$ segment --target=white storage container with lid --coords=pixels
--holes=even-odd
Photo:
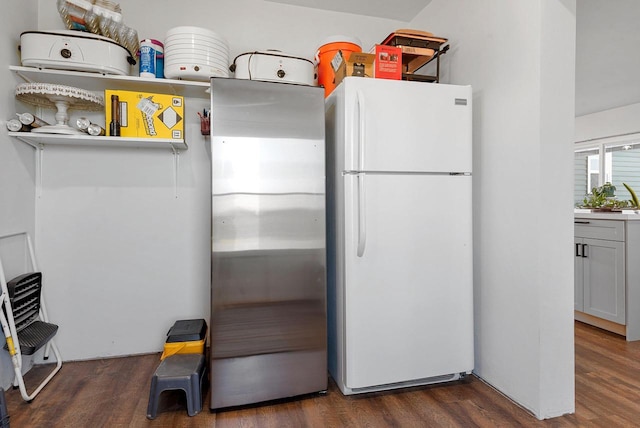
[[[235,74],[235,78],[240,79],[256,80],[300,84],[313,86],[317,86],[317,74],[316,65],[311,60],[283,53],[277,50],[269,50],[265,51],[246,52],[237,56],[230,68]]]
[[[63,30],[61,31],[27,31],[22,33],[20,37],[21,62],[23,66],[55,69],[85,71],[119,75],[130,75],[130,66],[137,63],[131,54],[125,47],[106,37],[91,33],[71,30]]]

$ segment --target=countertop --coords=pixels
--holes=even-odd
[[[588,209],[574,209],[574,218],[587,218],[592,219],[615,220],[640,220],[640,211],[631,209],[627,210],[622,210],[622,212],[593,212]]]

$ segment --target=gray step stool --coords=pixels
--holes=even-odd
[[[156,370],[151,381],[150,393],[147,414],[147,419],[154,419],[157,413],[160,394],[164,391],[181,389],[186,393],[187,411],[189,416],[193,416],[199,413],[202,408],[202,392],[206,365],[204,354],[176,354],[165,358]]]

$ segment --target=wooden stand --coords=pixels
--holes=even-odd
[[[397,46],[402,48],[402,60],[403,66],[402,79],[438,83],[440,70],[440,57],[448,51],[450,45],[446,45],[447,39],[433,36],[433,34],[427,32],[415,30],[399,30],[389,35],[381,44],[386,45]],[[436,75],[423,75],[414,73],[434,60],[436,61]]]

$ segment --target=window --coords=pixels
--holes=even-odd
[[[636,142],[629,144],[605,146],[605,155],[611,159],[611,179],[609,180],[616,188],[616,196],[620,199],[627,200],[632,198],[622,183],[628,184],[631,188],[640,190],[640,142]]]
[[[632,198],[622,183],[627,184],[635,190],[640,191],[640,136],[636,136],[635,139],[626,138],[626,139],[617,138],[617,140],[597,141],[590,143],[577,143],[574,158],[574,205],[580,205],[585,196],[590,193],[592,188],[600,186],[607,182],[611,182],[616,188],[615,195],[617,199],[626,200]]]
[[[590,193],[592,188],[599,185],[599,153],[598,149],[589,149],[576,151],[574,157],[574,205],[578,205],[581,204],[585,196]]]

